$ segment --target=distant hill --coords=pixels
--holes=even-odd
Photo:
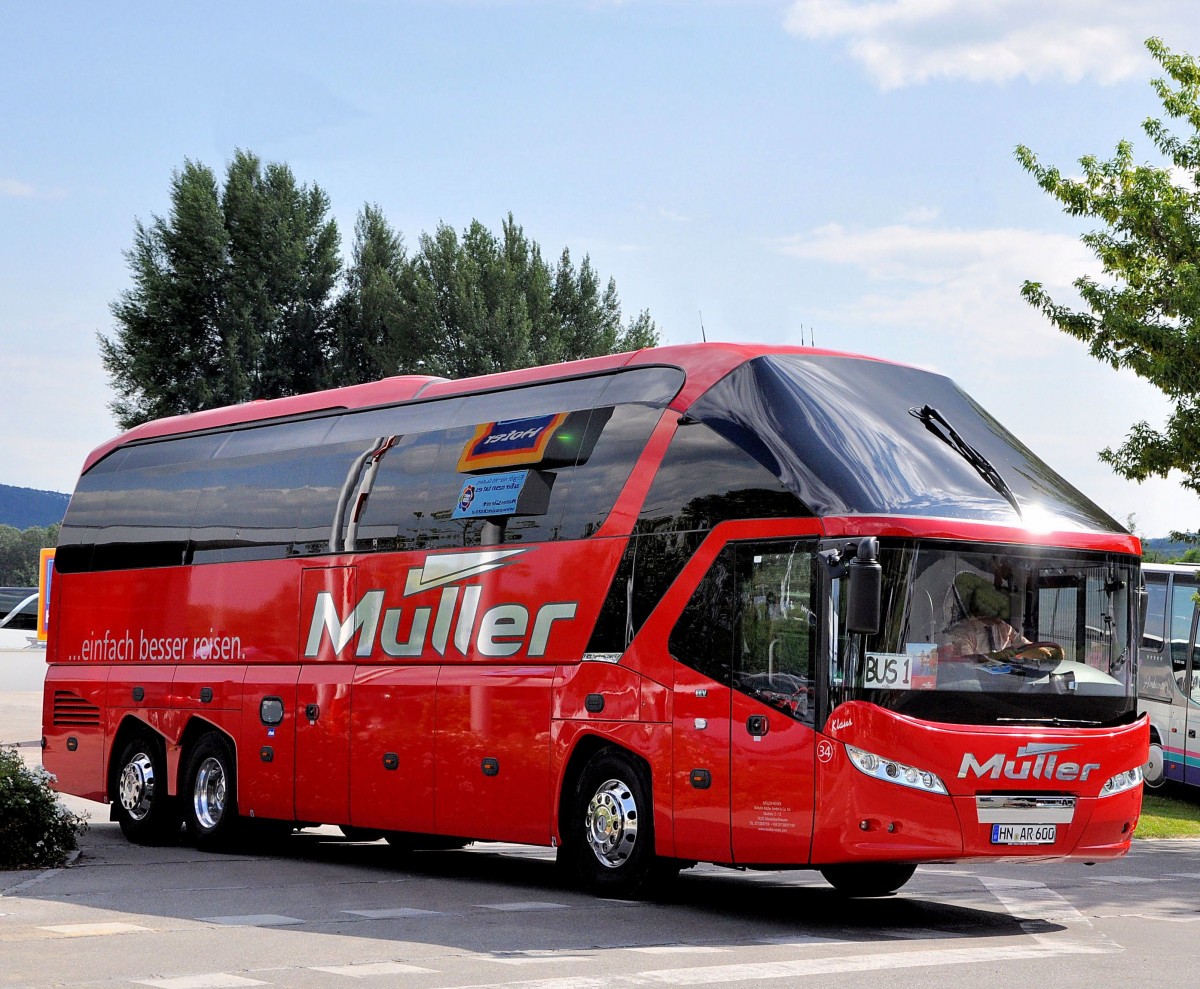
[[[1165,562],[1180,559],[1188,550],[1193,548],[1190,544],[1173,540],[1168,537],[1142,538],[1143,555],[1146,560],[1153,562]]]
[[[61,522],[65,513],[70,496],[63,493],[18,487],[0,484],[0,523],[24,530],[32,526],[46,526]]]

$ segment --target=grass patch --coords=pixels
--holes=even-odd
[[[1144,794],[1142,812],[1135,834],[1135,838],[1200,838],[1200,791],[1190,787],[1192,793],[1181,787],[1173,787],[1169,784],[1161,792]]]

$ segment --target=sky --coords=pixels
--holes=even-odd
[[[1191,0],[499,0],[375,0],[103,5],[67,2],[5,5],[0,47],[0,483],[70,492],[87,452],[117,433],[96,337],[114,332],[109,306],[131,283],[127,260],[136,221],[168,213],[171,174],[190,159],[222,172],[238,148],[290,166],[298,179],[326,190],[348,254],[356,215],[365,203],[376,203],[409,245],[442,222],[461,230],[475,218],[496,231],[509,211],[551,259],[565,247],[615,280],[625,314],[649,310],[666,344],[710,340],[804,343],[915,364],[949,375],[1047,462],[1113,516],[1148,536],[1200,528],[1200,500],[1171,478],[1136,484],[1122,480],[1096,458],[1139,421],[1161,426],[1170,406],[1147,382],[1099,364],[1019,297],[1023,280],[1041,281],[1058,301],[1072,302],[1074,279],[1099,267],[1078,237],[1095,226],[1066,216],[1013,159],[1018,143],[1072,175],[1083,155],[1109,156],[1119,139],[1131,139],[1138,161],[1158,162],[1140,123],[1162,111],[1148,81],[1162,74],[1142,44],[1155,35],[1174,50],[1200,54],[1200,5]]]

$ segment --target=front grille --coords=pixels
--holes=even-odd
[[[100,722],[100,708],[70,690],[55,690],[53,701],[53,724],[57,727],[81,727],[98,726]]]

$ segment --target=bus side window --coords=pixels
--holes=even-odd
[[[1148,574],[1146,578],[1147,606],[1145,622],[1142,631],[1142,648],[1157,651],[1162,651],[1166,610],[1167,585],[1165,575]]]
[[[1170,654],[1173,668],[1176,673],[1182,672],[1186,664],[1188,642],[1190,634],[1193,610],[1195,605],[1196,584],[1183,581],[1177,577],[1173,584],[1171,597]]]
[[[726,685],[730,684],[737,630],[736,609],[736,549],[728,545],[719,554],[686,605],[670,635],[668,649],[675,659],[715,681]]]
[[[794,544],[786,546],[773,544],[741,547],[739,557],[739,586],[740,648],[735,648],[733,681],[735,688],[797,719],[811,724],[813,715],[812,657],[815,641],[815,614],[812,608],[814,545]]]
[[[813,706],[812,656],[816,636],[812,610],[814,545],[790,542],[729,545],[720,553],[696,589],[671,634],[668,648],[675,659],[716,681],[727,685],[796,719],[811,723]]]

